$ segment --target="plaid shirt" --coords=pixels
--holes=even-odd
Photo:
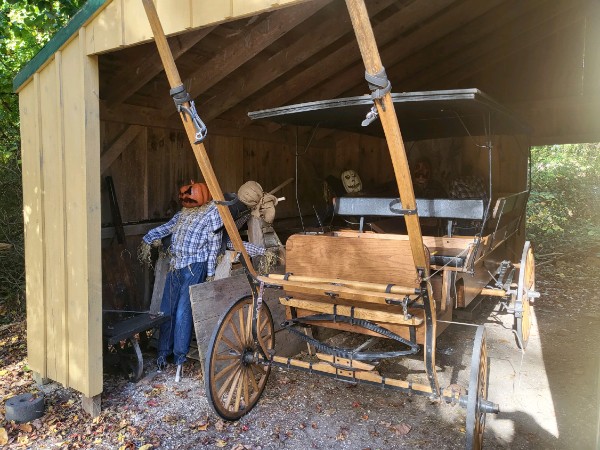
[[[199,208],[196,212],[184,214],[180,211],[174,215],[170,221],[151,230],[142,238],[147,244],[172,234],[171,249],[171,266],[176,269],[180,269],[193,263],[208,261],[207,276],[214,276],[217,258],[221,245],[223,229],[223,223],[215,203],[210,203],[207,208]],[[264,249],[248,243],[243,243],[251,257],[264,253]]]

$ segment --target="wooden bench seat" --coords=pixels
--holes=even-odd
[[[279,299],[286,308],[288,317],[302,317],[314,314],[333,314],[371,321],[408,337],[408,327],[420,327],[424,321],[422,309],[410,309],[407,317],[400,303],[408,296],[412,299],[416,298],[420,289],[418,275],[413,262],[409,240],[364,239],[357,235],[341,236],[331,235],[293,235],[288,239],[286,247],[286,275],[271,274],[258,279],[266,284],[280,286],[287,294]],[[352,325],[347,323],[314,322],[315,325],[354,331]],[[378,335],[362,328],[364,334]]]

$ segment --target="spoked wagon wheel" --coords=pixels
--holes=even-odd
[[[486,412],[498,412],[490,409],[487,405],[492,405],[487,402],[489,366],[489,361],[487,356],[485,327],[481,324],[477,329],[474,341],[470,376],[467,403],[466,434],[466,449],[482,449],[483,437],[485,426]]]
[[[257,362],[258,346],[255,347],[252,331],[253,300],[250,295],[235,302],[220,320],[210,341],[205,364],[206,369],[205,388],[209,402],[217,414],[227,420],[236,420],[246,414],[255,406],[264,390],[271,368]],[[274,347],[274,329],[272,316],[267,305],[263,302],[257,321],[257,337],[262,351],[266,356]]]
[[[515,327],[517,334],[517,343],[520,349],[525,349],[528,343],[531,326],[531,308],[530,299],[539,296],[535,290],[535,262],[533,248],[528,240],[524,247],[520,263],[519,276],[515,305],[514,309],[515,313]]]

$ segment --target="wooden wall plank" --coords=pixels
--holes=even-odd
[[[156,7],[164,30],[166,34],[177,33],[192,27],[191,6],[189,0],[156,0]],[[219,2],[212,2],[213,5]]]
[[[62,277],[63,289],[62,297],[57,297],[57,302],[58,312],[61,316],[60,343],[59,355],[57,355],[57,367],[60,367],[60,376],[65,380],[63,384],[69,387],[69,329],[68,325],[69,295],[67,279],[68,275],[67,250],[67,190],[66,179],[67,175],[65,169],[67,156],[65,153],[65,140],[66,128],[70,126],[65,120],[65,115],[64,94],[65,89],[73,89],[69,83],[63,84],[63,76],[69,78],[68,68],[63,72],[63,50],[57,52],[55,56],[56,66],[56,85],[57,95],[56,116],[58,129],[57,134],[58,154],[61,167],[61,172],[62,178],[60,182],[61,195],[60,202],[54,206],[62,209],[62,222],[58,227],[62,231],[63,245],[62,249],[63,257],[62,274],[58,273]]]
[[[123,0],[123,29],[124,45],[131,45],[152,39],[153,35],[144,9],[141,1],[133,0]]]
[[[278,7],[290,5],[296,3],[301,3],[297,0],[285,0],[281,1],[273,0],[231,0],[232,13],[233,17],[239,17],[270,9],[274,9]]]
[[[90,31],[88,34],[88,53],[91,54],[122,46],[124,44],[123,27],[123,0],[113,0],[96,18],[88,27]]]
[[[32,82],[22,89],[19,95],[22,165],[23,190],[24,239],[25,247],[26,289],[27,324],[27,341],[28,363],[29,367],[43,378],[47,377],[46,352],[46,329],[44,227],[43,193],[44,189],[41,168],[42,156],[41,133],[40,86],[39,75],[35,74]]]
[[[239,137],[229,137],[216,135],[211,137],[207,145],[207,149],[216,175],[220,182],[223,192],[236,192],[244,182],[243,163],[243,139]]]
[[[86,128],[83,100],[83,69],[81,60],[82,56],[87,58],[82,50],[86,46],[81,36],[64,49],[63,54],[62,86],[64,122],[69,124],[64,143],[65,196],[67,208],[65,215],[67,231],[66,238],[67,292],[69,301],[67,315],[68,331],[67,336],[68,340],[69,386],[87,394],[88,376],[98,376],[91,373],[88,364],[88,305],[89,297],[87,281],[88,273],[87,255],[88,251],[87,216],[88,209],[87,200],[86,178],[87,173],[85,140]]]
[[[40,73],[41,104],[42,156],[42,174],[44,181],[44,193],[43,197],[45,241],[45,263],[46,271],[45,282],[47,317],[46,321],[47,331],[47,374],[49,378],[66,384],[66,379],[60,365],[62,358],[62,334],[63,327],[62,302],[65,295],[64,264],[64,229],[62,148],[60,147],[59,124],[57,114],[58,102],[56,61],[54,60]]]
[[[81,218],[85,216],[86,200],[83,177],[86,173],[84,153],[82,149],[85,131],[85,123],[82,116],[80,91],[83,81],[79,59],[81,54],[79,38],[63,49],[61,86],[64,123],[70,124],[64,136],[64,155],[66,219],[66,240],[67,294],[69,299],[67,314],[68,334],[68,350],[69,386],[78,386],[79,391],[84,384],[83,380],[87,374],[83,367],[86,357],[86,348],[80,345],[85,336],[87,326],[83,325],[86,316],[82,311],[87,296],[85,282],[87,278],[85,259],[86,241],[85,224]]]
[[[81,240],[85,245],[85,273],[86,279],[81,283],[85,288],[79,301],[84,303],[82,323],[87,323],[86,335],[79,344],[86,349],[86,357],[84,367],[87,372],[83,386],[76,388],[89,398],[101,393],[103,385],[102,345],[101,244],[101,236],[100,217],[101,213],[100,198],[100,115],[97,92],[99,91],[98,60],[96,56],[88,57],[83,44],[86,40],[86,29],[79,30],[80,54],[79,60],[82,68],[82,81],[80,95],[84,104],[83,119],[84,133],[82,145],[84,161],[83,166],[86,170],[84,178],[85,200],[86,208],[81,210],[82,224],[85,228],[85,238]]]
[[[101,173],[104,173],[110,166],[135,139],[142,130],[143,127],[136,125],[130,125],[121,133],[101,155]]]
[[[233,13],[232,8],[232,0],[222,0],[217,2],[212,2],[192,1],[191,9],[192,27],[200,27],[208,24],[212,24],[224,21],[232,17]]]

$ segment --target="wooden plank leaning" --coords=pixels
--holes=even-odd
[[[416,202],[405,149],[398,121],[389,90],[379,99],[375,103],[384,131],[392,162],[402,205],[406,210],[416,210]],[[376,78],[385,74],[364,0],[345,0],[368,76]],[[435,369],[436,323],[435,301],[428,282],[430,319],[426,321],[425,363],[428,376],[433,392],[439,395],[439,386]],[[409,214],[405,217],[415,268],[421,270],[424,278],[429,277],[429,262],[425,252],[418,214]]]
[[[171,88],[176,88],[182,86],[181,80],[154,4],[152,0],[142,0],[167,77]],[[217,179],[203,143],[196,143],[196,130],[190,118],[185,116],[185,112],[181,112],[180,115],[193,151],[200,169],[214,200],[221,202],[225,201],[223,193]],[[226,229],[236,251],[240,252],[247,268],[252,276],[256,276],[256,272],[248,255],[243,245],[242,240],[228,207],[217,203],[217,207]],[[191,103],[187,102],[183,106],[188,109]]]

